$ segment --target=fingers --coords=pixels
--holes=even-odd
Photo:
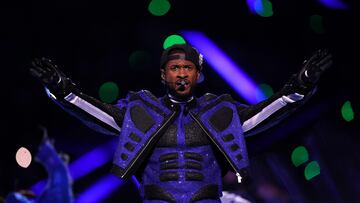
[[[35,58],[31,63],[32,66],[38,69],[40,66],[40,62],[38,58]]]
[[[30,68],[30,72],[33,76],[42,78],[43,77],[51,77],[49,76],[57,72],[56,66],[51,60],[44,57],[40,58],[42,59],[36,58],[31,62],[32,68]]]
[[[318,61],[321,60],[327,56],[332,55],[330,54],[328,49],[320,49],[318,50],[312,54],[312,55],[308,61],[310,62],[314,61]]]
[[[328,49],[318,49],[320,50],[316,51],[308,61],[308,63],[312,68],[313,66],[312,71],[316,72],[320,71],[322,72],[331,67],[332,63],[332,56]]]
[[[306,59],[306,63],[310,64],[311,63],[312,63],[318,59],[319,55],[319,51],[315,52],[307,61]]]
[[[60,80],[61,75],[62,76],[65,76],[62,71],[58,68],[58,66],[49,59],[43,57],[41,60],[44,65],[49,72],[51,72],[56,73],[59,77]],[[59,82],[61,80],[57,81]]]
[[[320,66],[320,70],[323,72],[324,71],[331,67],[333,63],[331,59],[330,61],[328,61]]]
[[[330,54],[326,54],[328,55],[324,55],[322,59],[315,64],[319,67],[319,69],[322,71],[324,71],[329,68],[332,64],[332,55]]]
[[[320,57],[321,57],[325,56],[329,54],[329,50],[327,49],[319,49],[317,52]]]
[[[51,60],[44,57],[42,57],[40,61],[41,65],[41,67],[48,72],[53,72],[55,68],[56,71],[56,66]]]
[[[37,78],[41,78],[43,74],[40,73],[37,69],[31,68],[29,70],[31,75]]]
[[[49,84],[51,82],[52,78],[51,73],[55,71],[51,69],[51,68],[44,64],[44,58],[40,59],[39,58],[35,58],[31,63],[32,68],[31,66],[29,69],[30,74],[37,79],[42,83],[45,85]]]
[[[56,68],[56,66],[51,60],[44,57],[43,56],[41,60],[42,62],[42,63],[46,65],[48,67]]]
[[[50,72],[46,70],[45,70],[43,66],[42,66],[40,61],[37,59],[36,59],[31,63],[32,67],[29,71],[30,71],[31,75],[32,75],[40,79],[41,79]]]
[[[53,72],[56,66],[57,65],[53,64],[51,60],[44,57],[40,58],[42,59],[36,58],[32,61],[32,66],[37,68],[38,71],[43,73],[43,74],[51,72]]]
[[[45,72],[43,69],[42,65],[39,59],[37,58],[35,58],[31,63],[31,64],[33,68],[31,69],[34,69],[38,72],[44,74]]]

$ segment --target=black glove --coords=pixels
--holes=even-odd
[[[75,85],[69,78],[65,76],[65,74],[61,72],[59,68],[49,59],[42,57],[41,59],[37,58],[32,61],[32,68],[30,68],[30,71],[31,75],[38,79],[41,83],[49,89],[54,95],[63,97],[69,93],[70,93],[72,87],[76,86]]]
[[[327,49],[321,49],[313,53],[313,54],[310,58],[304,61],[302,68],[298,74],[297,75],[298,80],[300,84],[308,88],[310,88],[317,84],[318,81],[321,75],[325,71],[332,65],[332,56]]]

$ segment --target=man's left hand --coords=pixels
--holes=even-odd
[[[298,78],[301,83],[306,86],[311,85],[309,86],[315,85],[318,81],[320,77],[327,69],[331,67],[332,63],[332,56],[327,49],[321,49],[313,53],[313,54],[309,59],[304,61],[301,71],[298,74]]]

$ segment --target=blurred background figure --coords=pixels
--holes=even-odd
[[[45,188],[42,192],[38,197],[30,190],[22,190],[9,193],[6,198],[6,203],[69,203],[73,202],[72,183],[68,168],[68,163],[69,159],[66,155],[58,153],[55,148],[52,140],[50,140],[47,134],[47,128],[41,127],[43,131],[43,139],[41,144],[39,145],[35,160],[43,166],[46,170],[48,175],[47,184]]]

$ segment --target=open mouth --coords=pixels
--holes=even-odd
[[[176,81],[176,84],[177,90],[183,91],[188,88],[190,83],[188,82],[190,81],[184,80],[180,80]]]

